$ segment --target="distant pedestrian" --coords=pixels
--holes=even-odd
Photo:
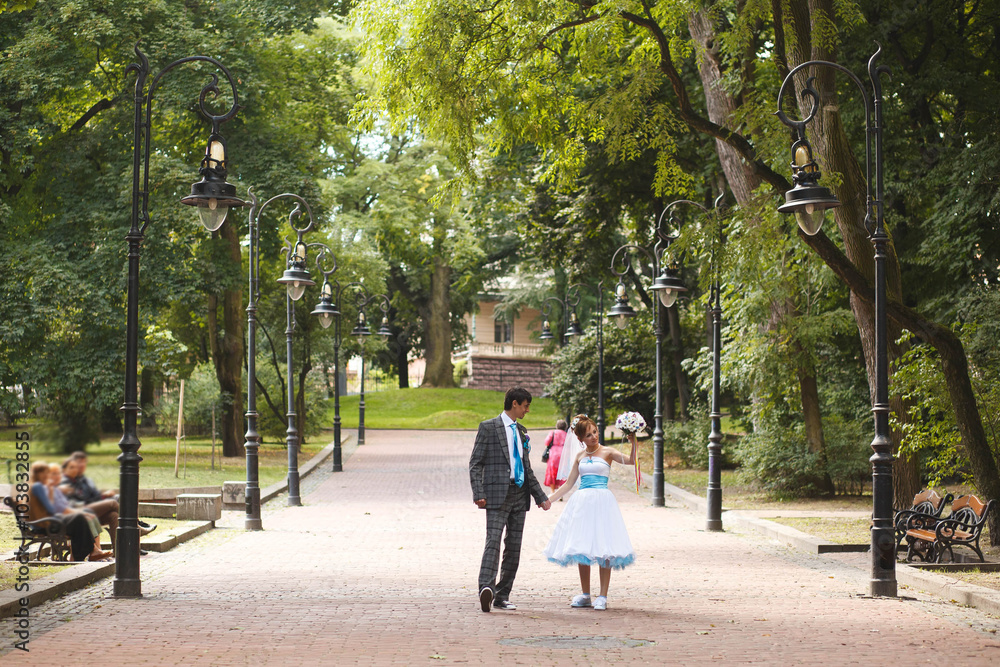
[[[548,510],[551,504],[532,471],[529,459],[529,439],[525,427],[516,422],[527,414],[530,408],[531,394],[524,388],[512,388],[506,392],[503,411],[498,417],[480,422],[469,466],[471,484],[475,506],[486,510],[486,540],[478,582],[480,604],[483,612],[489,612],[491,607],[506,610],[517,609],[508,599],[519,564],[522,536],[526,512],[529,508],[529,494],[543,510]],[[503,561],[500,565],[500,549],[502,539],[504,543]],[[496,579],[499,566],[500,580]]]
[[[556,428],[549,433],[544,443],[548,454],[547,465],[545,474],[544,485],[549,487],[553,493],[566,480],[558,480],[557,475],[560,466],[560,462],[567,433],[568,426],[565,420],[559,419],[556,424]]]

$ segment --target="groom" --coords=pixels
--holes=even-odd
[[[512,610],[517,608],[507,600],[518,568],[525,514],[529,507],[529,493],[544,511],[552,506],[532,472],[528,456],[530,449],[526,428],[516,422],[529,412],[532,396],[526,389],[515,387],[506,392],[503,411],[498,417],[480,422],[469,466],[474,501],[479,508],[487,511],[487,533],[478,584],[482,611],[489,612],[491,605],[499,609]],[[499,583],[496,579],[500,556],[500,544],[505,529],[504,551]]]

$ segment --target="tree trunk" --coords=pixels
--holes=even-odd
[[[396,350],[396,359],[398,382],[399,389],[407,389],[409,386],[409,382],[408,363],[409,365],[408,355],[410,348],[405,342],[399,342],[398,338]]]
[[[690,389],[682,365],[684,358],[682,335],[677,306],[675,305],[665,309],[668,328],[671,341],[672,363],[679,402],[678,412],[681,419],[687,419],[689,415]]]
[[[827,495],[834,495],[835,487],[829,472],[827,454],[825,448],[825,439],[823,431],[819,398],[815,373],[805,370],[806,364],[800,362],[798,370],[798,375],[806,438],[809,450],[818,456],[821,473],[815,483],[820,492]]]
[[[241,287],[224,290],[222,297],[222,312],[223,318],[221,334],[218,319],[219,298],[214,295],[209,295],[208,303],[207,326],[211,351],[219,387],[226,398],[223,402],[219,424],[224,456],[244,456],[244,404],[242,388],[242,374],[244,359],[244,311]],[[238,266],[242,263],[239,239],[235,225],[224,225],[212,236],[222,239],[229,251],[229,259]]]
[[[722,66],[719,60],[714,23],[705,10],[689,15],[689,30],[698,50],[699,74],[704,92],[709,119],[718,124],[729,128],[739,103],[721,84]],[[795,351],[803,418],[809,450],[818,454],[823,472],[816,484],[821,493],[832,494],[835,490],[828,471],[818,389],[814,369],[800,349]],[[729,187],[738,203],[747,205],[761,182],[738,152],[724,140],[716,139],[716,149]],[[771,307],[770,330],[776,329],[783,319],[796,316],[797,310],[794,304],[783,304],[772,300]]]
[[[689,31],[697,49],[699,74],[702,83],[709,119],[718,124],[730,128],[737,109],[738,103],[726,90],[721,83],[722,75],[722,66],[719,60],[714,23],[705,10],[689,14]],[[760,185],[760,180],[751,170],[746,168],[744,159],[730,144],[720,139],[715,139],[716,150],[730,189],[738,202],[743,203],[750,201],[754,190]]]
[[[841,184],[827,182],[843,204],[834,210],[836,223],[844,241],[846,256],[869,284],[874,284],[874,252],[863,222],[867,213],[864,194],[867,190],[867,182],[844,130],[836,95],[836,71],[825,67],[798,74],[796,84],[804,88],[806,76],[816,75],[815,87],[820,94],[820,108],[810,128],[817,155],[823,159],[822,168],[829,173],[839,173],[842,178]],[[858,328],[865,360],[871,397],[874,402],[876,370],[875,365],[874,302],[861,299],[852,290],[850,302]],[[916,462],[896,462],[893,469],[901,474],[893,476],[894,502],[897,507],[908,507],[913,496],[919,489],[919,475],[905,468]],[[888,301],[902,301],[901,279],[898,260],[893,242],[890,237],[886,263],[886,288]],[[889,362],[899,357],[901,350],[895,342],[902,335],[898,323],[890,322],[887,330]],[[819,41],[812,45],[809,58],[836,61],[836,52]],[[824,12],[829,16],[834,16],[832,0],[810,0],[811,15]],[[808,113],[812,100],[799,97],[800,113]],[[893,453],[898,452],[901,433],[891,432]],[[793,52],[789,62],[792,67],[801,62],[799,53]],[[806,24],[798,21],[798,31],[801,36]],[[905,411],[896,413],[898,417],[905,420],[907,415]]]
[[[301,355],[302,358],[298,376],[298,385],[295,399],[296,425],[299,435],[299,449],[306,441],[305,433],[308,414],[305,393],[305,385],[308,374],[312,370],[311,355],[308,331],[299,330],[303,341],[303,351]]]
[[[422,315],[424,332],[426,369],[422,387],[454,387],[453,366],[451,359],[452,338],[450,304],[450,289],[451,269],[440,256],[434,258],[434,268],[431,279],[431,296],[426,311]]]
[[[140,377],[140,405],[143,411],[141,417],[141,426],[146,427],[155,427],[155,419],[153,415],[155,386],[156,382],[156,372],[150,368],[143,368]]]

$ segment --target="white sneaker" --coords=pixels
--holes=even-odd
[[[590,595],[586,594],[579,594],[572,599],[571,606],[576,608],[589,607],[591,606],[591,599]]]
[[[593,605],[594,610],[607,610],[607,596],[598,596]]]

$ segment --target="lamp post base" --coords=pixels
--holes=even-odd
[[[142,598],[141,587],[141,581],[137,579],[135,580],[125,580],[115,579],[113,589],[113,597],[118,598],[129,598],[133,599]]]
[[[289,494],[287,502],[287,506],[301,506],[301,499],[299,491],[300,486],[299,483],[299,471],[295,470],[289,473],[288,484]]]
[[[665,507],[664,486],[664,476],[662,472],[660,473],[654,472],[652,484],[653,488],[653,496],[650,504],[654,507]]]
[[[873,597],[897,597],[897,582],[894,580],[880,580],[874,579],[870,581],[870,595]]]

